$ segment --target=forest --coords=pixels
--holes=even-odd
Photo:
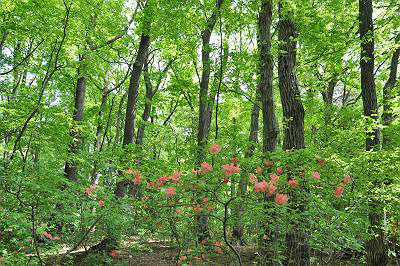
[[[0,265],[139,265],[159,266],[187,265],[366,265],[371,266],[400,265],[400,79],[400,2],[395,0],[0,0]]]

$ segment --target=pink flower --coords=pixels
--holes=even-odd
[[[203,162],[201,165],[200,174],[206,174],[212,171],[213,169],[212,165],[208,164],[207,162]]]
[[[256,171],[257,174],[262,174],[263,171],[261,167],[259,166],[257,166]]]
[[[284,171],[282,167],[278,167],[276,170],[276,171],[278,175],[282,175]]]
[[[267,183],[264,179],[263,181],[255,183],[254,190],[254,192],[266,192],[267,188]]]
[[[257,177],[253,175],[250,175],[249,178],[250,183],[255,184],[257,183]]]
[[[212,144],[209,149],[209,152],[214,155],[219,153],[221,150],[221,146],[217,144]]]
[[[140,184],[142,181],[143,177],[139,174],[138,176],[137,174],[134,178],[133,183],[136,185],[140,185]]]
[[[177,182],[178,184],[182,175],[182,173],[178,171],[176,171],[170,178],[171,182],[176,184]]]
[[[270,178],[271,182],[276,183],[279,179],[280,177],[274,174],[270,174]]]
[[[296,189],[297,185],[297,183],[296,179],[292,179],[288,181],[289,185],[294,189]]]
[[[119,252],[116,250],[112,250],[111,252],[111,256],[114,257],[115,257],[119,256]]]
[[[231,164],[227,164],[222,166],[222,169],[224,173],[227,177],[231,176],[236,173],[240,172],[240,165],[234,165],[232,162]]]
[[[316,180],[320,180],[320,173],[318,171],[314,171],[312,174],[312,177]]]
[[[104,200],[99,200],[99,202],[98,202],[100,207],[104,207],[105,203]]]
[[[336,197],[339,198],[341,197],[344,191],[344,187],[339,185],[336,189],[335,194]]]
[[[161,187],[163,186],[168,182],[169,178],[167,177],[160,177],[157,181],[157,187]]]
[[[42,235],[48,239],[51,240],[53,240],[53,236],[49,233],[48,232],[44,232]]]
[[[346,175],[345,177],[344,175],[343,182],[345,185],[349,184],[352,180],[350,176]]]
[[[91,186],[85,189],[85,193],[89,196],[94,193],[97,189],[97,186],[95,185],[91,185]]]
[[[268,187],[268,191],[267,195],[270,196],[272,196],[275,192],[277,189],[277,187],[273,184],[275,183],[270,182],[272,183],[269,183]]]
[[[288,196],[283,194],[277,193],[275,197],[275,201],[278,205],[282,205],[287,204],[288,200]]]
[[[167,188],[165,192],[167,197],[171,197],[175,195],[176,195],[176,191],[175,188]]]
[[[148,189],[155,188],[156,187],[156,183],[154,182],[150,182],[152,181],[148,182],[146,188]]]
[[[206,204],[208,204],[209,200],[208,197],[204,197],[203,199],[203,203]]]

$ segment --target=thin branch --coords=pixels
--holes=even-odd
[[[31,51],[18,63],[9,70],[5,72],[0,73],[0,77],[2,75],[4,75],[8,74],[15,70],[25,62],[37,49],[44,41],[44,39],[42,39],[36,47]]]

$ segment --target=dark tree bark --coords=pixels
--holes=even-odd
[[[382,117],[384,126],[383,133],[382,143],[384,148],[392,146],[392,135],[389,127],[394,119],[393,110],[391,101],[394,99],[394,94],[393,89],[396,85],[397,77],[398,66],[400,53],[400,45],[395,51],[392,56],[390,67],[390,72],[389,77],[383,88],[383,113]],[[400,34],[396,37],[400,39]]]
[[[135,61],[133,65],[128,92],[128,98],[126,110],[125,123],[123,145],[133,144],[134,138],[134,130],[136,119],[136,114],[137,110],[136,107],[139,88],[140,79],[143,67],[149,47],[150,43],[150,37],[148,33],[142,32],[141,39],[137,55]]]
[[[372,128],[372,130],[367,130],[366,137],[366,151],[377,150],[380,148],[380,130],[372,123],[376,123],[378,119],[378,107],[374,76],[374,38],[373,15],[373,7],[372,0],[359,0],[359,18],[360,22],[359,27],[361,46],[360,66],[361,72],[361,85],[363,105],[363,113],[367,120],[367,126]],[[367,265],[386,265],[388,262],[387,247],[384,240],[382,203],[373,198],[369,204],[369,217],[370,225],[369,230],[371,234],[371,238],[366,242],[367,260]],[[380,186],[377,182],[375,185]]]
[[[300,92],[298,86],[296,74],[296,54],[297,38],[298,34],[292,16],[292,11],[288,10],[279,3],[279,37],[280,45],[279,49],[281,52],[278,59],[278,64],[279,86],[284,119],[284,128],[285,126],[283,149],[288,150],[302,149],[305,148],[304,139],[304,109],[300,97]],[[298,230],[293,230],[286,233],[286,256],[285,265],[298,265],[305,266],[310,265],[310,259],[309,248],[304,233]],[[293,207],[293,211],[302,212],[302,205],[292,197]]]
[[[373,34],[374,30],[373,27],[372,12],[373,14],[372,0],[359,0],[359,8],[360,28],[359,28],[361,44],[361,58],[360,62],[361,74],[361,85],[363,105],[363,115],[374,122],[378,121],[378,107],[374,76],[374,39]],[[367,151],[379,148],[380,142],[380,133],[378,128],[374,127],[372,131],[368,130],[366,138],[366,149]]]
[[[86,88],[86,71],[83,65],[78,71],[80,76],[77,81],[76,86],[75,92],[74,107],[73,120],[75,124],[70,131],[70,135],[72,139],[72,143],[69,146],[68,153],[68,157],[74,156],[77,154],[79,146],[81,143],[81,137],[79,131],[79,129],[75,126],[80,124],[83,120],[83,116],[85,100]],[[65,168],[64,173],[67,178],[72,181],[78,181],[77,172],[77,161],[73,158],[68,158],[65,164]],[[82,56],[81,61],[84,60]]]
[[[280,46],[280,51],[285,51],[279,54],[278,70],[279,74],[279,84],[281,100],[283,111],[285,128],[284,133],[284,142],[283,146],[284,150],[301,149],[305,147],[304,140],[304,109],[300,99],[300,93],[298,87],[295,66],[296,68],[296,56],[297,34],[294,22],[289,18],[280,13],[279,30],[279,39],[282,44]]]
[[[261,7],[258,20],[258,30],[259,34],[258,38],[259,60],[259,70],[260,72],[259,89],[261,96],[263,120],[263,153],[274,152],[276,149],[278,132],[275,112],[273,90],[273,58],[271,54],[271,36],[272,14],[273,5],[272,0],[261,0]]]

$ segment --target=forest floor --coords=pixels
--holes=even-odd
[[[72,265],[81,266],[107,265],[126,266],[130,265],[135,266],[173,266],[177,265],[176,260],[178,251],[176,247],[172,247],[165,242],[147,242],[139,245],[136,243],[118,251],[118,255],[113,257],[109,255],[107,257],[107,261],[102,261],[101,255],[92,257],[89,261],[84,252],[77,252],[73,254],[74,259]],[[224,246],[225,253],[210,255],[202,259],[197,259],[193,261],[193,265],[239,265],[237,259],[232,253],[227,251],[227,247]],[[243,266],[257,265],[257,250],[255,246],[249,246],[241,247],[237,246],[235,248],[240,255]],[[312,257],[312,265],[362,265],[359,259],[340,259],[332,260],[328,263],[323,263],[318,257]],[[66,262],[61,265],[71,265],[70,263]],[[186,266],[190,264],[182,264]]]

